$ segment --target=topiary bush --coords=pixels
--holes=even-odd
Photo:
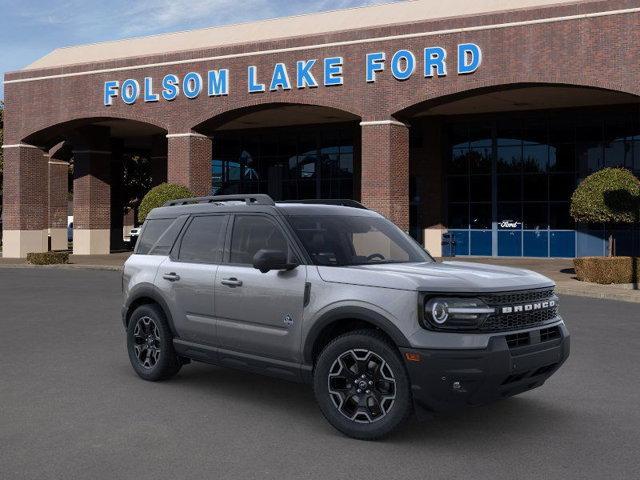
[[[162,206],[168,201],[177,199],[193,197],[194,195],[188,188],[181,185],[163,183],[153,188],[145,195],[140,204],[138,214],[140,222],[143,222],[152,209]]]
[[[633,223],[637,221],[640,204],[640,180],[628,170],[623,168],[606,168],[590,175],[581,182],[571,197],[571,215],[576,222],[593,223]]]
[[[636,283],[640,281],[640,276],[639,269],[640,259],[632,257],[582,257],[574,259],[574,266],[578,280],[602,284],[619,284]]]
[[[37,253],[27,253],[27,262],[34,265],[46,265],[61,264],[65,264],[69,263],[69,252],[53,251]]]

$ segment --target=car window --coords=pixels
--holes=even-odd
[[[137,243],[135,254],[148,254],[150,250],[162,235],[175,220],[175,218],[166,218],[164,219],[150,219],[145,222],[141,237]]]
[[[149,255],[168,255],[172,248],[188,216],[184,215],[177,218],[171,224],[160,236],[153,246],[149,249]]]
[[[267,249],[284,251],[289,255],[288,243],[280,227],[274,222],[263,216],[238,215],[235,219],[232,233],[230,257],[230,263],[241,264],[252,264],[254,255],[261,249]]]
[[[292,216],[288,218],[296,233],[315,264],[320,265],[343,266],[388,263],[403,263],[432,261],[428,254],[407,235],[386,219],[366,216],[339,216]]]
[[[197,216],[193,218],[183,236],[180,245],[178,260],[182,262],[197,263],[208,263],[213,264],[220,263],[224,244],[224,236],[227,219],[226,215],[211,215],[209,216]]]

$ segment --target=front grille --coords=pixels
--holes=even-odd
[[[555,339],[557,339],[561,337],[560,329],[557,325],[553,327],[546,328],[540,330],[540,341],[543,342],[549,341]]]
[[[511,330],[541,325],[550,321],[557,317],[557,308],[553,307],[547,309],[528,312],[504,314],[494,314],[489,316],[481,326],[481,330],[490,331],[494,331]]]
[[[528,345],[530,344],[530,334],[527,332],[521,332],[513,334],[505,336],[506,340],[509,348],[515,348]]]
[[[544,309],[519,312],[506,313],[502,313],[500,307],[519,305],[543,301],[554,297],[554,292],[553,288],[545,288],[541,289],[529,290],[512,292],[485,294],[480,297],[485,303],[491,307],[496,307],[496,313],[488,316],[484,322],[479,326],[482,331],[506,331],[543,325],[557,317],[558,311],[556,306]]]
[[[479,298],[487,304],[491,306],[501,306],[526,303],[548,299],[554,296],[554,292],[553,288],[542,288],[544,289],[527,290],[511,292],[486,294],[480,296]]]

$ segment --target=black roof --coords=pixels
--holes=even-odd
[[[186,214],[217,212],[249,212],[278,213],[291,216],[302,215],[339,215],[362,216],[379,216],[374,212],[369,210],[356,201],[347,199],[317,200],[290,200],[276,203],[269,195],[259,194],[253,195],[231,195],[185,198],[166,202],[164,206],[154,209],[147,218],[160,218],[175,217]]]

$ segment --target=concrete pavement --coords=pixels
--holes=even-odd
[[[133,373],[126,354],[124,333],[120,319],[120,275],[110,271],[0,268],[0,349],[3,363],[0,376],[0,477],[10,479],[172,479],[176,478],[257,479],[453,479],[629,479],[640,478],[640,385],[636,368],[640,363],[640,335],[636,304],[561,296],[561,309],[572,335],[572,355],[562,369],[541,388],[493,405],[442,415],[427,423],[411,423],[383,442],[361,442],[344,437],[325,422],[307,386],[200,364],[187,365],[174,380],[161,383],[145,383]]]

